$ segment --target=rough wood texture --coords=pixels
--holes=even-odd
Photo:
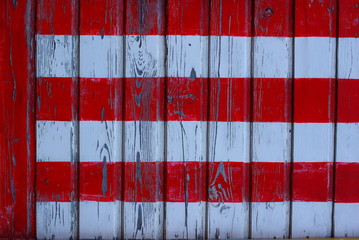
[[[79,215],[78,197],[79,187],[79,175],[78,162],[79,149],[78,140],[79,136],[78,121],[79,110],[78,101],[79,50],[78,23],[79,10],[78,1],[39,1],[37,3],[37,51],[36,55],[37,83],[37,138],[36,191],[37,195],[36,218],[37,238],[78,238],[79,227],[78,223]]]
[[[0,238],[81,239],[186,239],[263,238],[359,236],[359,179],[359,110],[359,0],[47,0],[5,0],[0,3],[0,181]]]
[[[35,91],[35,72],[34,63],[35,57],[34,24],[35,2],[32,0],[25,1],[1,1],[0,6],[0,162],[0,180],[1,184],[0,191],[0,238],[35,238],[35,207],[34,203],[35,193],[34,185],[35,167]]]

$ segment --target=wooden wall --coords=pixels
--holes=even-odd
[[[201,239],[359,237],[359,0],[20,0],[0,0],[0,238],[79,239]]]

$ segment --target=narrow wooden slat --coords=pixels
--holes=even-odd
[[[339,13],[338,40],[338,52],[337,57],[338,61],[337,70],[338,83],[337,88],[337,112],[336,157],[335,175],[334,218],[334,237],[355,237],[359,236],[359,220],[356,213],[359,211],[359,202],[358,195],[359,183],[357,179],[359,172],[358,166],[359,162],[359,150],[358,146],[359,132],[359,104],[359,38],[359,23],[358,19],[359,13],[359,0],[338,0]]]
[[[210,62],[209,109],[208,162],[208,179],[207,183],[208,195],[208,204],[207,208],[208,220],[208,238],[212,239],[231,238],[249,238],[249,191],[250,125],[250,88],[251,66],[251,1],[243,1],[231,0],[227,1],[213,0],[211,4],[210,29]],[[239,203],[235,196],[238,187],[243,200]],[[238,170],[242,170],[239,175],[235,174]],[[237,170],[233,166],[239,166]]]
[[[125,64],[125,77],[124,142],[124,160],[126,164],[134,163],[136,167],[125,167],[124,172],[124,188],[125,198],[132,196],[132,200],[124,202],[123,213],[123,224],[124,238],[135,239],[163,239],[164,209],[163,197],[164,125],[163,117],[164,113],[164,87],[165,47],[164,27],[165,23],[165,0],[146,0],[144,1],[126,1],[125,11],[126,15]],[[143,193],[151,193],[149,198]],[[145,164],[153,161],[154,165]]]
[[[254,28],[253,51],[253,83],[252,94],[253,98],[252,117],[253,121],[252,134],[252,143],[251,196],[251,238],[289,238],[290,194],[289,195],[290,184],[291,138],[292,94],[292,27],[293,14],[292,1],[284,0],[254,1]],[[266,186],[270,187],[271,191],[267,192]],[[276,179],[270,176],[277,176]]]
[[[78,37],[78,1],[59,1],[37,1],[37,33],[36,37],[37,49],[36,55],[37,59],[36,65],[37,73],[37,148],[37,178],[44,180],[36,182],[36,189],[43,189],[41,185],[46,185],[53,176],[59,176],[56,180],[59,184],[45,192],[37,191],[36,228],[38,239],[53,238],[78,238],[78,222],[79,218],[78,199],[78,180],[79,176],[78,165],[78,67],[79,60]],[[58,166],[64,164],[68,166],[68,171],[60,175],[56,174]],[[52,167],[40,167],[46,162]],[[58,193],[57,188],[66,190]],[[58,115],[57,108],[61,109]]]
[[[304,0],[295,0],[295,9],[294,74],[294,127],[293,152],[292,203],[292,238],[301,238],[330,237],[332,228],[333,169],[334,153],[334,120],[335,102],[336,36],[336,16],[337,9],[335,0],[316,1]],[[307,184],[308,192],[298,191],[303,183]],[[312,178],[318,171],[322,172],[321,180]],[[320,191],[312,192],[308,190],[317,187]],[[313,171],[313,166],[319,166]],[[317,198],[321,192],[321,197]]]
[[[201,239],[206,238],[206,184],[207,180],[206,176],[207,146],[208,88],[209,12],[209,1],[205,0],[194,1],[188,0],[168,0],[167,5],[167,71],[168,75],[167,82],[167,109],[166,114],[167,124],[166,141],[167,145],[166,158],[167,162],[166,169],[166,217],[165,237],[169,239]],[[170,183],[172,179],[178,179],[181,184],[180,191],[176,191]],[[182,165],[182,168],[174,168],[175,165]],[[182,201],[175,201],[179,197]]]
[[[124,1],[85,0],[80,2],[80,114],[80,144],[80,183],[79,196],[80,200],[79,211],[79,235],[81,239],[121,239],[121,220],[122,164],[122,117],[123,107],[122,103],[123,87],[123,75],[124,65],[123,61]],[[96,179],[98,181],[90,181]]]
[[[0,179],[1,183],[0,192],[0,238],[35,238],[35,188],[34,184],[35,174],[35,98],[34,94],[35,88],[35,43],[34,39],[35,27],[35,0],[25,1],[1,1],[0,6],[0,160]]]

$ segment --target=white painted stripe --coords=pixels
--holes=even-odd
[[[74,127],[73,126],[73,122],[69,121],[37,121],[36,125],[37,125],[36,133],[37,157],[37,162],[68,162],[72,160],[72,149],[75,149],[76,136]]]
[[[228,161],[233,162],[249,162],[249,156],[250,134],[250,122],[212,122],[208,122],[209,126],[209,137],[208,141],[209,149],[209,161],[212,162],[224,162]]]
[[[203,239],[205,236],[205,210],[206,202],[193,202],[185,203],[171,202],[167,202],[166,205],[166,234],[165,232],[166,239]]]
[[[86,35],[82,35],[80,38],[80,77],[97,78],[118,78],[123,77],[123,36],[108,36]]]
[[[334,123],[294,123],[294,150],[293,162],[332,162],[334,154]]]
[[[36,233],[38,239],[67,239],[74,238],[77,230],[77,217],[76,212],[77,202],[36,202]]]
[[[221,36],[210,36],[210,77],[233,78],[251,78],[250,66],[251,62],[248,60],[251,56],[251,37],[243,37]]]
[[[37,46],[36,51],[36,73],[37,77],[78,77],[78,36],[64,35],[36,35]]]
[[[337,129],[336,160],[338,162],[359,162],[359,123],[337,123]]]
[[[166,123],[167,125],[167,162],[196,161],[202,162],[207,160],[206,156],[207,128],[207,122],[201,121],[170,121]]]
[[[291,154],[290,150],[291,148],[291,133],[290,135],[291,127],[291,123],[269,122],[254,122],[252,126],[253,152],[253,162],[289,162]]]
[[[79,233],[80,239],[121,239],[121,201],[108,202],[84,201],[80,203],[80,216]]]
[[[136,162],[138,156],[141,162],[159,162],[164,161],[164,121],[124,121],[124,140],[125,162]]]
[[[335,203],[334,212],[335,219],[334,230],[334,237],[358,237],[359,235],[359,220],[358,216],[359,210],[359,203]]]
[[[332,218],[332,202],[292,202],[292,238],[331,238]]]
[[[295,61],[295,78],[335,78],[335,71],[336,63],[335,59],[336,55],[336,38],[322,37],[296,37],[294,41]]]
[[[292,45],[292,38],[284,37],[254,37],[254,50],[253,48],[254,55],[253,62],[254,60],[254,69],[253,76],[256,78],[288,78],[292,77]]]
[[[351,79],[359,79],[359,67],[358,69],[359,63],[359,38],[339,38],[338,41],[338,78]]]
[[[170,34],[167,38],[167,46],[168,50],[167,63],[168,69],[167,69],[169,78],[170,77],[203,78],[208,78],[208,40],[209,40],[208,36],[191,36],[171,35]]]
[[[124,239],[163,239],[163,222],[164,216],[162,215],[164,212],[164,202],[125,202],[123,210],[124,210],[123,214],[124,234]]]
[[[208,203],[208,239],[248,239],[249,235],[249,203],[228,203],[223,202],[219,203]]]
[[[251,237],[256,239],[257,238],[289,238],[288,224],[289,222],[290,202],[286,201],[284,202],[255,202],[251,203],[252,214],[251,217],[252,234]]]
[[[159,35],[126,35],[126,48],[125,77],[137,78],[146,77],[165,77],[165,36]]]
[[[80,162],[102,162],[105,156],[107,162],[122,162],[121,150],[122,151],[122,121],[80,121]]]

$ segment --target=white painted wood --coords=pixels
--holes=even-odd
[[[335,203],[334,212],[335,216],[334,221],[334,228],[335,226],[334,233],[335,237],[355,237],[359,236],[359,221],[358,217],[359,207],[359,203]]]
[[[331,237],[332,221],[332,214],[327,214],[332,212],[333,203],[331,201],[327,202],[292,202],[292,209],[294,210],[292,213],[292,224],[296,224],[293,227],[292,238],[329,238]]]
[[[101,78],[116,78],[123,77],[123,36],[113,36],[85,35],[80,35],[80,77]]]
[[[159,89],[159,85],[149,83],[141,80],[144,78],[157,78],[165,76],[165,37],[158,35],[134,35],[132,36],[126,36],[125,49],[125,78],[135,78],[136,83],[136,87],[141,87],[141,95],[132,96],[128,99],[136,98],[136,105],[147,111],[158,111],[156,115],[159,116],[159,109],[150,109],[151,91],[150,86]],[[125,123],[124,134],[124,159],[125,163],[132,162],[156,162],[160,163],[164,161],[164,124],[159,118],[152,122],[145,119],[136,119],[136,121],[129,121]],[[164,203],[160,201],[154,202],[137,201],[135,202],[124,202],[123,207],[123,221],[124,238],[135,239],[163,239],[164,210]],[[161,175],[156,175],[156,186],[153,186],[153,192],[161,192]],[[158,106],[163,104],[164,99],[158,98]],[[141,186],[135,186],[134,192],[141,191]],[[162,171],[159,167],[158,171]]]
[[[336,63],[335,59],[336,55],[336,39],[328,37],[294,37],[295,65],[295,78],[333,78],[335,75],[335,71]]]
[[[337,132],[336,155],[336,161],[338,162],[357,163],[359,160],[358,161],[359,151],[359,123],[337,123]],[[359,229],[359,224],[358,227]]]
[[[253,37],[253,43],[254,41],[253,49],[254,53],[253,58],[254,63],[253,70],[253,78],[286,78],[291,77],[292,73],[292,49],[293,47],[292,38],[284,37]]]
[[[77,230],[72,228],[77,225],[76,223],[78,220],[76,212],[77,212],[77,206],[76,202],[36,202],[36,224],[37,228],[36,233],[38,239],[69,239],[73,236],[73,232]]]
[[[359,38],[338,38],[338,78],[351,79],[359,79],[359,68],[357,67],[359,64]]]
[[[165,58],[165,36],[161,35],[126,35],[126,40],[125,71],[125,76],[128,78],[134,78],[157,77],[165,77],[165,66],[164,62]]]
[[[291,154],[290,148],[291,138],[290,140],[291,123],[271,122],[254,122],[252,126],[253,152],[252,161],[257,162],[289,162]]]
[[[270,238],[288,238],[288,224],[290,220],[289,215],[290,210],[288,201],[283,202],[251,202],[252,213],[251,217],[252,221],[251,225],[252,229],[252,233],[251,238],[255,239]]]
[[[37,137],[37,161],[40,162],[46,161],[47,162],[70,162],[71,160],[72,151],[74,136],[74,131],[73,126],[71,121],[37,121],[36,135]]]
[[[77,52],[78,46],[78,36],[66,35],[36,35],[36,72],[37,77],[78,77],[78,57]]]
[[[250,68],[251,66],[251,37],[221,36],[210,36],[210,78],[249,78],[251,74]],[[196,36],[199,38],[201,36]]]
[[[299,162],[330,162],[333,160],[334,138],[334,130],[333,123],[294,123],[294,145],[295,145],[293,150],[294,154],[294,161]]]
[[[208,78],[208,43],[209,37],[207,36],[173,35],[167,35],[167,43],[168,53],[167,58],[168,64],[167,75],[170,77],[185,77],[189,78],[191,75],[193,69],[196,74],[196,78]]]
[[[80,162],[103,162],[102,156],[104,150],[108,156],[107,161],[110,162],[122,162],[122,121],[80,121]]]

